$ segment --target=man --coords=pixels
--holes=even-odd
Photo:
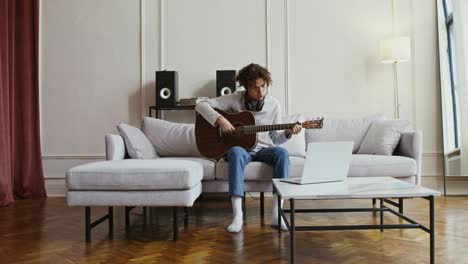
[[[240,70],[236,79],[240,85],[244,87],[246,91],[240,91],[227,95],[207,100],[198,104],[195,109],[199,113],[210,123],[214,126],[220,126],[222,133],[232,133],[235,129],[229,121],[212,108],[217,108],[221,110],[231,112],[252,111],[255,117],[256,125],[265,125],[278,124],[282,122],[282,116],[279,101],[268,94],[268,88],[272,82],[270,75],[267,69],[257,64],[251,63]],[[282,131],[275,131],[258,133],[258,139],[256,147],[252,150],[248,151],[241,147],[234,147],[230,149],[226,155],[226,159],[229,163],[229,189],[234,215],[232,223],[228,226],[227,231],[237,233],[242,229],[243,222],[242,203],[242,198],[244,194],[243,181],[244,168],[252,161],[256,161],[263,162],[273,167],[273,178],[287,178],[289,174],[290,163],[289,158],[289,153],[284,148],[276,146],[286,142],[292,135],[300,132],[301,128],[300,124],[296,124],[293,128]],[[273,206],[271,224],[273,226],[278,226],[277,210],[279,205],[275,193],[273,201]],[[286,229],[283,220],[282,229]]]

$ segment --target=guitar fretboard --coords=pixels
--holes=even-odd
[[[242,126],[243,132],[244,134],[248,134],[262,132],[272,131],[279,130],[283,130],[288,129],[293,127],[296,123],[286,123],[288,124],[284,124],[264,125],[244,126]]]

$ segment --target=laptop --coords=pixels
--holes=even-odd
[[[279,181],[297,184],[308,184],[329,182],[342,181],[347,178],[349,167],[351,160],[354,142],[350,141],[345,142],[319,142],[309,143],[307,147],[307,151],[302,174],[302,177],[298,178],[292,178],[282,179]]]

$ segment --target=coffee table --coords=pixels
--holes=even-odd
[[[295,231],[350,230],[373,229],[409,229],[419,228],[430,234],[430,263],[434,264],[434,246],[435,242],[434,227],[434,196],[440,196],[440,192],[390,177],[351,177],[344,181],[337,182],[301,185],[282,182],[278,179],[273,179],[273,186],[274,190],[278,195],[278,202],[282,199],[290,201],[290,209],[278,209],[278,216],[279,226],[281,226],[281,221],[285,221],[287,227],[290,233],[290,259],[291,263],[295,263]],[[372,225],[340,225],[318,226],[296,226],[295,221],[296,213],[332,213],[334,212],[380,212],[380,224]],[[380,199],[380,207],[362,208],[309,209],[296,209],[295,204],[295,200],[324,200],[327,199]],[[429,201],[429,228],[411,219],[403,214],[403,198],[423,198]],[[404,224],[384,224],[384,212],[389,212],[408,222]],[[399,207],[399,212],[386,206],[386,203],[392,205]],[[389,200],[392,198],[399,198],[399,203]],[[291,214],[288,220],[287,213]],[[277,232],[282,232],[279,228]]]

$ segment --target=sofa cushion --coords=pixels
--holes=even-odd
[[[417,165],[414,159],[402,156],[368,155],[363,155],[353,154],[348,173],[348,177],[377,177],[381,176],[404,177],[415,176],[417,173]],[[271,167],[266,164],[259,162],[252,162],[246,165],[244,179],[247,181],[254,181],[271,180],[273,171]],[[290,157],[291,164],[290,173],[290,177],[301,177],[305,159],[297,157]],[[222,159],[216,164],[216,179],[228,181],[228,164],[229,163]]]
[[[148,138],[151,143],[154,147],[159,156],[178,157],[176,156],[189,157],[199,157],[203,156],[199,152],[196,145],[194,124],[181,124],[149,117],[145,117],[143,123],[143,132]]]
[[[355,119],[329,119],[325,118],[323,124],[323,129],[308,129],[305,131],[306,143],[315,142],[340,141],[354,141],[353,153],[357,152],[362,141],[367,131],[371,125],[373,121],[385,119],[384,115],[374,115]]]
[[[244,180],[251,181],[264,181],[272,179],[273,171],[272,167],[264,163],[260,162],[250,162],[244,170]],[[290,177],[297,177],[302,175],[303,164],[305,159],[300,157],[290,157],[290,164],[291,162],[290,171]],[[228,162],[221,158],[216,165],[216,179],[228,181]]]
[[[192,206],[194,202],[199,196],[202,190],[202,184],[200,183],[190,189],[184,190],[169,190],[147,191],[135,190],[137,191],[69,191],[67,194],[67,202],[69,206],[175,206],[179,207],[181,206],[188,207]]]
[[[111,134],[106,134],[105,137],[106,156],[106,160],[121,160],[125,158],[126,151],[125,150],[125,144],[123,139],[122,136]]]
[[[187,160],[199,163],[203,166],[203,180],[214,180],[215,178],[215,170],[216,162],[217,161],[208,159],[201,157],[165,157],[160,159],[182,160]]]
[[[351,177],[355,176],[364,177],[385,176],[398,177],[402,177],[413,176],[417,174],[417,165],[414,159],[402,156],[369,155],[365,155],[353,154],[348,174]]]
[[[203,175],[203,168],[201,164],[193,161],[181,160],[160,159],[146,160],[126,159],[128,160],[121,160],[103,161],[85,164],[71,168],[67,173],[67,186],[69,190],[180,190],[189,189],[201,182]]]
[[[306,153],[305,133],[305,129],[302,129],[299,134],[295,135],[292,136],[289,140],[282,144],[280,146],[288,150],[290,156],[305,157]],[[291,114],[293,115],[288,115],[283,117],[283,122],[287,123],[291,123],[299,121],[300,122],[304,122],[306,118],[301,114]]]
[[[375,120],[372,124],[361,143],[361,144],[357,153],[361,154],[392,155],[401,138],[401,134],[408,129],[410,124],[408,120]]]
[[[152,144],[145,135],[139,128],[123,123],[119,123],[117,126],[118,131],[124,140],[129,156],[133,159],[150,159],[157,158],[158,156]]]

